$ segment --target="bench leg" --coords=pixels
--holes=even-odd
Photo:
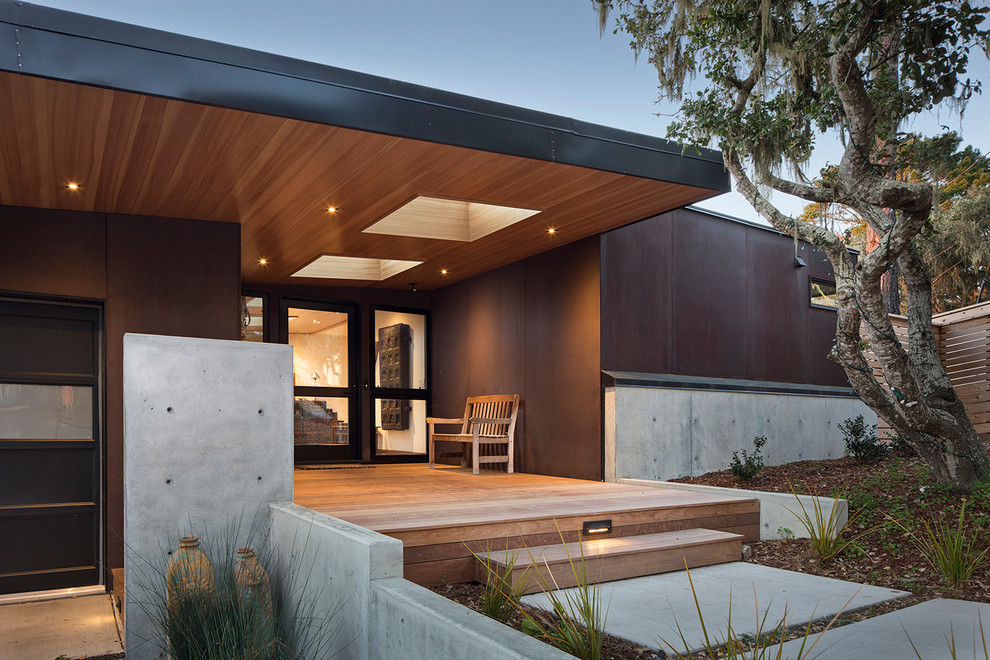
[[[478,437],[474,436],[472,443],[472,456],[473,474],[478,476],[479,472],[480,458]]]
[[[511,438],[507,444],[507,473],[513,473],[514,469],[514,448]]]
[[[431,434],[428,440],[428,467],[432,470],[435,466],[435,445],[434,440]]]

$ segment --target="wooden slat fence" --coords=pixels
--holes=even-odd
[[[940,356],[958,395],[961,399],[976,430],[980,435],[990,433],[990,302],[986,302],[933,316],[933,326],[938,344]],[[907,318],[897,315],[890,315],[896,333],[904,346],[908,347]],[[871,352],[867,350],[867,358],[879,380],[883,380],[879,364]],[[882,437],[890,437],[892,433],[890,428],[881,420],[878,431]]]

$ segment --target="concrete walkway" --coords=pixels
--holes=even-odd
[[[756,633],[762,620],[764,632],[770,632],[783,618],[791,629],[814,619],[829,617],[840,611],[859,608],[908,595],[906,592],[831,579],[746,563],[738,562],[694,569],[689,572],[712,644],[725,641],[731,605],[731,623],[736,636]],[[704,648],[705,638],[687,573],[682,571],[601,584],[603,608],[607,607],[606,632],[655,649],[669,650],[668,643],[682,653],[686,643],[690,651]],[[523,597],[524,604],[549,609],[549,600],[544,593]],[[869,660],[888,657],[913,657],[874,655]]]
[[[990,604],[946,599],[937,599],[826,632],[817,643],[808,658],[841,658],[845,660],[878,660],[888,658],[910,659],[919,657],[923,660],[957,660],[984,659],[990,648]],[[783,647],[785,660],[797,660],[800,642],[789,642]],[[950,645],[954,639],[956,652],[953,656]]]
[[[12,604],[0,605],[0,660],[52,660],[61,656],[69,658],[122,658],[124,651],[118,630],[114,608],[109,595],[101,594]]]

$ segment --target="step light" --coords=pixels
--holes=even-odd
[[[582,535],[607,534],[612,532],[612,522],[609,518],[604,520],[584,521],[582,528]]]

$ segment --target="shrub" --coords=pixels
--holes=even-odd
[[[948,523],[936,519],[930,523],[925,518],[921,518],[922,526],[918,531],[911,530],[899,521],[891,519],[912,538],[921,553],[940,574],[953,584],[962,584],[968,581],[990,551],[990,546],[977,547],[978,535],[967,531],[965,523],[966,498],[963,498],[958,521],[955,527]]]
[[[799,521],[808,532],[811,545],[818,555],[822,563],[826,563],[846,549],[862,551],[862,547],[857,544],[858,539],[874,531],[876,527],[870,528],[850,539],[844,537],[845,532],[850,529],[866,510],[861,508],[854,514],[848,516],[846,522],[840,528],[838,524],[840,512],[839,502],[841,498],[837,496],[833,500],[831,510],[826,517],[821,499],[815,491],[810,492],[813,498],[813,510],[809,512],[792,486],[791,490],[797,500],[801,513],[788,509]]]
[[[764,435],[755,437],[753,442],[755,449],[751,456],[746,449],[741,449],[742,459],[739,456],[739,452],[733,451],[730,467],[731,473],[740,480],[745,481],[749,481],[765,466],[761,454],[762,449],[767,442],[767,437]]]
[[[876,462],[883,458],[886,452],[885,446],[879,442],[876,432],[876,425],[867,426],[861,414],[855,418],[849,418],[839,425],[839,429],[843,434],[847,455],[852,455],[857,462],[864,464]]]
[[[502,623],[507,623],[513,614],[517,610],[519,601],[528,583],[532,564],[514,582],[512,576],[515,567],[518,553],[506,553],[506,561],[504,569],[500,570],[495,566],[491,559],[491,553],[490,549],[483,555],[475,554],[476,558],[480,561],[486,572],[486,581],[482,595],[482,610],[485,615]]]
[[[566,543],[564,547],[576,586],[560,593],[551,573],[547,579],[539,570],[535,571],[535,578],[550,601],[551,612],[532,612],[517,606],[518,611],[522,616],[521,629],[525,633],[542,640],[567,653],[583,660],[601,660],[607,611],[602,611],[600,587],[590,582],[588,578],[583,546],[579,539],[578,545],[580,556],[572,556]],[[537,561],[530,555],[531,565]],[[564,537],[557,528],[562,542]]]

